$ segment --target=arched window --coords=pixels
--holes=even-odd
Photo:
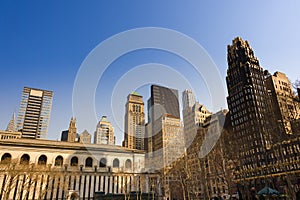
[[[23,154],[20,160],[20,164],[29,164],[30,158],[31,157],[27,154]]]
[[[107,158],[101,158],[99,166],[102,167],[106,167],[107,160],[105,159]]]
[[[92,167],[93,165],[93,159],[90,157],[88,157],[85,162],[85,167]]]
[[[10,163],[11,162],[11,158],[12,158],[11,154],[7,153],[6,153],[2,156],[1,161],[1,163]]]
[[[63,166],[63,157],[61,156],[57,156],[55,160],[55,166]]]
[[[70,164],[72,166],[78,166],[78,159],[75,155],[74,157],[72,157]]]
[[[132,167],[132,163],[130,159],[127,159],[125,163],[125,168],[130,169]]]
[[[113,161],[113,166],[114,168],[118,168],[119,166],[119,161],[116,157]]]
[[[47,157],[45,155],[41,155],[38,160],[38,165],[46,165],[47,163]]]

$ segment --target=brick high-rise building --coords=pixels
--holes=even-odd
[[[273,75],[266,73],[266,86],[269,92],[270,101],[272,110],[271,113],[272,113],[277,125],[277,136],[273,136],[276,141],[280,141],[288,138],[288,136],[293,134],[292,130],[291,121],[299,119],[300,115],[300,110],[299,103],[296,99],[292,86],[288,78],[284,73],[280,72],[275,72]]]
[[[137,92],[133,92],[127,96],[127,102],[125,108],[125,130],[124,137],[123,146],[127,147],[131,149],[135,149],[144,150],[145,148],[144,144],[145,134],[145,118],[143,97],[139,94]]]
[[[228,45],[228,53],[227,57],[228,61],[228,67],[226,81],[227,82],[228,94],[227,101],[231,119],[234,137],[239,145],[239,149],[237,152],[239,155],[241,169],[252,168],[259,167],[266,164],[266,149],[270,149],[270,140],[269,129],[271,125],[269,116],[268,105],[268,93],[265,85],[264,72],[262,67],[260,66],[259,61],[254,55],[254,53],[248,42],[249,41],[243,41],[239,36],[233,40],[232,45]]]
[[[21,131],[23,138],[46,138],[48,130],[48,125],[49,125],[52,102],[53,92],[45,90],[37,89],[26,87],[24,87],[18,115],[17,129]]]

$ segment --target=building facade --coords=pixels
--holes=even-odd
[[[1,160],[0,171],[0,199],[65,199],[69,198],[71,194],[79,199],[93,199],[95,192],[101,192],[115,194],[128,194],[133,191],[149,193],[156,190],[158,186],[158,176],[150,173],[145,173],[144,169],[145,161],[145,156],[144,152],[136,150],[131,150],[118,146],[88,144],[64,142],[47,140],[16,139],[12,140],[0,141],[0,156]]]
[[[187,89],[183,91],[182,96],[183,109],[189,108],[193,107],[193,106],[195,103],[195,97],[193,92],[194,91],[190,90]]]
[[[90,144],[91,142],[91,134],[89,134],[87,130],[84,130],[79,136],[79,142],[86,144]]]
[[[169,172],[170,192],[170,199],[174,198],[179,199],[190,199],[194,200],[203,199],[210,199],[222,197],[222,199],[229,199],[230,194],[233,198],[234,192],[230,193],[229,189],[235,184],[232,179],[231,171],[229,161],[225,151],[227,134],[224,131],[224,121],[226,120],[228,111],[226,110],[221,110],[207,118],[202,126],[198,127],[196,136],[189,147],[187,149],[185,154],[173,164]],[[206,149],[209,153],[202,157],[199,154],[201,149]],[[212,142],[216,140],[216,143]]]
[[[102,116],[101,120],[99,121],[97,125],[96,130],[94,133],[94,143],[97,144],[103,144],[114,145],[115,143],[114,129],[111,123],[108,121],[106,116]]]
[[[270,146],[271,140],[269,131],[273,124],[269,116],[268,93],[266,88],[263,68],[259,65],[259,60],[255,57],[252,49],[247,41],[243,41],[239,36],[233,40],[232,45],[228,45],[228,52],[227,56],[228,64],[227,76],[226,78],[228,93],[227,101],[230,114],[233,131],[237,142],[240,146],[238,152],[240,160],[240,170],[251,168],[259,167],[266,164],[266,151]]]
[[[49,123],[50,119],[50,115],[52,106],[52,102],[53,92],[45,90],[37,89],[26,87],[24,87],[18,115],[17,129],[22,132],[22,138],[46,138]]]
[[[78,142],[77,133],[76,118],[74,118],[72,117],[70,121],[69,128],[67,134],[67,141],[70,142]]]
[[[178,95],[178,90],[165,87],[156,85],[151,85],[151,92],[150,90],[151,95],[148,101],[148,122],[152,122],[157,120],[158,119],[163,115],[167,113],[175,117],[180,118],[179,104]]]
[[[293,120],[296,120],[300,118],[300,110],[299,103],[295,94],[294,94],[292,86],[287,76],[284,73],[276,71],[273,75],[269,74],[266,74],[266,86],[269,92],[270,102],[274,119],[277,125],[278,134],[276,138],[274,138],[276,141],[285,140],[292,135],[293,135],[292,126],[291,124]]]
[[[124,146],[128,148],[133,149],[145,150],[145,143],[144,145],[145,137],[145,119],[144,106],[143,97],[139,94],[136,92],[132,92],[132,93],[128,95],[127,100],[125,107],[125,121],[124,129],[125,129],[123,145]]]
[[[205,121],[212,113],[206,109],[206,107],[198,102],[195,102],[193,106],[191,107],[185,107],[182,112],[183,114],[184,132],[185,146],[188,147],[192,142],[196,134],[199,127],[203,126],[203,125]]]

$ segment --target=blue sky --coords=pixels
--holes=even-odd
[[[234,37],[239,36],[249,41],[262,66],[272,72],[277,70],[285,72],[292,82],[300,77],[300,62],[299,58],[300,48],[300,14],[299,10],[300,2],[296,1],[218,1],[133,1],[55,1],[6,1],[2,0],[0,4],[0,67],[1,71],[0,88],[2,92],[0,103],[0,129],[5,129],[8,122],[13,112],[18,110],[22,90],[24,86],[46,89],[54,91],[53,105],[48,136],[49,139],[58,139],[62,130],[67,129],[72,115],[72,98],[73,86],[77,72],[85,58],[99,43],[116,34],[133,28],[150,27],[161,27],[175,30],[187,35],[195,40],[204,47],[217,66],[225,83],[227,65],[226,60],[226,49]],[[156,50],[142,50],[122,56],[109,67],[104,76],[100,81],[96,93],[96,113],[99,119],[102,115],[108,115],[109,119],[114,120],[110,112],[110,103],[106,98],[120,77],[134,66],[146,63],[162,63],[173,67],[180,72],[185,74],[193,84],[200,102],[209,104],[209,99],[204,85],[194,77],[187,63],[172,54]],[[144,96],[144,102],[148,99],[149,85],[143,85],[138,89]],[[116,130],[117,143],[120,144],[123,139],[122,127]],[[92,127],[78,127],[80,132],[86,129],[93,134],[96,124]],[[124,109],[120,111],[120,115],[124,116]],[[125,102],[126,98],[120,100]]]

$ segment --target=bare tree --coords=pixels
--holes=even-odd
[[[55,179],[59,177],[59,180],[64,180],[66,176],[64,171],[60,168],[52,168],[51,165],[38,165],[26,163],[20,163],[15,160],[10,160],[5,162],[2,161],[0,165],[0,174],[3,179],[3,183],[1,193],[1,199],[5,200],[13,198],[17,200],[21,200],[29,198],[34,195],[39,200],[44,199],[47,192],[51,190],[49,183],[54,181]],[[66,191],[68,187],[67,181],[62,182],[55,181],[56,186],[57,188],[59,183],[59,189]],[[33,188],[36,184],[39,189],[35,192]]]
[[[294,89],[300,88],[300,79],[298,79],[292,84]]]

